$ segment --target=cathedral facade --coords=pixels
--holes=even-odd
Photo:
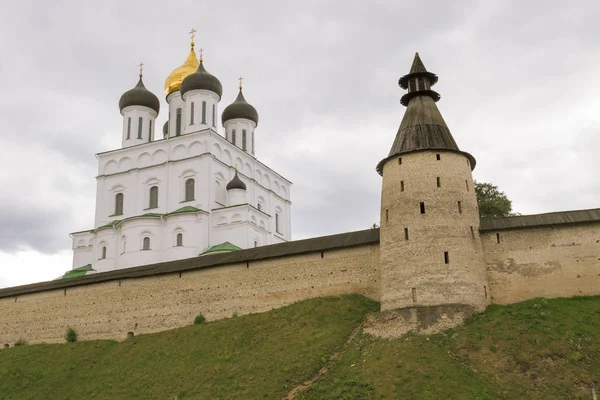
[[[231,251],[290,241],[291,236],[290,211],[290,194],[291,182],[258,160],[255,154],[255,132],[259,120],[257,110],[244,99],[240,81],[238,98],[219,115],[219,105],[223,89],[220,81],[206,70],[202,56],[198,60],[192,41],[188,59],[168,76],[165,83],[165,92],[168,105],[168,121],[158,131],[156,122],[160,109],[160,100],[144,86],[141,69],[137,86],[121,95],[119,107],[123,119],[121,148],[97,154],[98,166],[95,221],[93,229],[73,233],[73,270],[81,275],[187,258],[210,253]],[[220,115],[222,128],[218,128]]]

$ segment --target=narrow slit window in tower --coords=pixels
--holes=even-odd
[[[420,210],[421,214],[424,214],[425,212],[425,204],[424,202],[420,202]]]
[[[400,184],[401,192],[405,191],[404,190],[404,181],[401,181]]]
[[[181,116],[182,112],[181,108],[178,108],[176,111],[176,121],[175,134],[176,136],[180,136],[181,134]]]
[[[176,237],[176,246],[183,246],[183,237],[182,233],[178,233]]]
[[[247,137],[246,131],[244,128],[242,131],[242,148],[245,152],[247,150],[246,141],[246,135]]]
[[[191,102],[190,109],[190,120],[189,124],[192,125],[194,124],[194,111],[195,106],[194,102]]]
[[[258,247],[258,243],[255,239],[254,243],[254,247]]]
[[[152,186],[149,191],[149,207],[150,209],[159,207],[158,206],[158,187],[156,186]]]
[[[127,134],[126,139],[130,139],[131,127],[131,117],[128,117],[127,128]]]
[[[418,89],[421,90],[425,90],[424,81],[422,78],[419,78],[418,81]]]
[[[231,141],[235,146],[236,142],[236,131],[234,128],[232,131],[232,137]]]
[[[190,178],[185,181],[185,200],[183,201],[190,201],[194,200],[195,196],[195,180],[192,178]]]
[[[440,188],[441,186],[441,181],[440,177],[437,177],[436,179],[437,187]]]
[[[387,223],[389,219],[389,212],[387,208],[385,211],[385,219]]]
[[[203,101],[202,104],[202,124],[206,124],[206,101]]]
[[[445,264],[449,264],[449,253],[450,252],[446,251],[444,253],[444,260]]]
[[[484,284],[484,291],[485,299],[489,298],[488,297],[487,288]]]
[[[471,234],[473,239],[475,239],[475,235],[474,228],[473,226],[470,226]]]
[[[441,158],[439,153],[437,153],[436,156],[436,160],[438,160],[438,162]]]
[[[144,237],[143,240],[143,250],[150,250],[150,238],[148,237]]]
[[[138,139],[142,139],[142,134],[143,122],[143,118],[141,117],[139,117],[138,122],[138,133],[137,137]]]
[[[149,133],[148,140],[149,142],[152,141],[152,120],[149,120],[149,126],[148,135]]]
[[[468,180],[465,180],[466,190],[469,191],[469,187]]]
[[[496,237],[497,243],[500,243],[500,234],[498,233],[496,233]]]
[[[461,201],[458,201],[458,212],[461,213],[462,213],[462,206]]]
[[[398,160],[398,164],[401,165],[402,165],[402,157],[399,157]]]
[[[214,103],[212,106],[212,126],[215,127],[216,127],[216,106]]]
[[[404,228],[404,236],[405,240],[409,240],[409,235],[408,228]]]
[[[417,300],[416,292],[416,288],[412,288],[412,298],[413,302],[416,302]]]
[[[124,197],[123,193],[117,193],[115,196],[115,210],[114,215],[122,215],[123,213],[123,207]]]

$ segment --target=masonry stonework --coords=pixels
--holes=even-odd
[[[600,222],[583,224],[541,227],[526,229],[487,231],[482,233],[482,240],[485,252],[485,261],[491,289],[491,294],[494,303],[504,304],[517,302],[536,297],[566,297],[582,295],[600,295]]]
[[[374,244],[233,264],[154,276],[110,281],[16,296],[0,298],[0,344],[13,344],[21,338],[31,342],[61,342],[68,326],[74,328],[81,340],[102,339],[124,339],[129,331],[136,334],[155,332],[190,325],[196,315],[201,314],[210,320],[265,311],[311,297],[358,293],[374,300],[379,301],[378,271],[379,247]]]
[[[402,155],[401,162],[396,158],[388,160],[383,169],[383,179],[381,215],[381,310],[418,306],[433,306],[443,304],[467,304],[481,310],[489,303],[485,288],[489,286],[483,265],[483,254],[479,232],[479,216],[469,160],[461,154],[444,151],[422,151]]]

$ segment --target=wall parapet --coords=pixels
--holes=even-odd
[[[214,254],[167,262],[106,272],[78,277],[37,283],[0,289],[0,298],[10,297],[68,288],[110,281],[161,275],[200,269],[207,269],[229,264],[249,263],[255,261],[288,256],[353,247],[369,244],[375,244],[379,242],[379,228],[363,230],[282,243],[237,251],[229,253]]]
[[[486,231],[498,230],[517,229],[534,228],[546,226],[572,224],[595,223],[600,222],[600,208],[596,209],[592,209],[565,211],[539,214],[524,215],[499,218],[481,218],[480,230],[483,232]]]

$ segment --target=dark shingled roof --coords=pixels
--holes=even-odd
[[[428,78],[430,82],[430,87],[436,84],[438,80],[437,75],[428,71],[421,60],[419,55],[417,51],[410,70],[408,74],[400,78],[399,85],[404,89],[408,89],[408,81],[411,79],[422,77]]]
[[[388,156],[379,163],[376,168],[380,175],[383,171],[383,166],[388,160],[409,152],[428,150],[449,151],[462,154],[470,160],[471,169],[475,167],[476,161],[473,156],[460,150],[442,116],[436,104],[439,97],[436,92],[429,90],[419,90],[411,93],[407,101],[407,108]],[[415,74],[423,74],[427,72],[417,53],[411,70],[416,70]],[[413,76],[409,74],[401,79],[401,87],[403,78],[409,79]]]
[[[215,254],[208,256],[202,256],[186,259],[100,273],[67,279],[32,284],[8,288],[0,289],[0,298],[60,289],[89,284],[125,279],[151,276],[188,271],[204,268],[211,268],[227,264],[252,262],[265,259],[338,249],[379,243],[379,228],[366,230],[288,242],[242,250],[228,253]]]
[[[182,96],[187,92],[191,90],[208,90],[217,94],[221,99],[222,93],[222,84],[216,77],[208,72],[204,67],[203,62],[200,63],[196,72],[185,77],[182,82],[180,91]]]
[[[226,186],[226,190],[228,191],[234,189],[240,189],[245,190],[247,189],[245,183],[240,179],[236,170],[235,176],[234,177]]]
[[[124,93],[121,97],[119,101],[119,105],[120,113],[126,107],[134,105],[140,106],[144,106],[154,110],[158,115],[160,108],[160,102],[158,98],[151,92],[147,90],[143,83],[141,75],[136,86],[132,89]]]
[[[556,225],[600,222],[600,209],[588,209],[586,210],[579,210],[556,212],[540,214],[527,215],[506,217],[502,218],[481,218],[480,231],[488,231],[512,229],[521,229],[548,226]]]
[[[234,102],[226,107],[222,114],[222,123],[224,124],[226,121],[238,118],[244,118],[253,121],[258,125],[259,116],[256,110],[253,106],[246,102],[244,97],[240,88],[239,94]]]

